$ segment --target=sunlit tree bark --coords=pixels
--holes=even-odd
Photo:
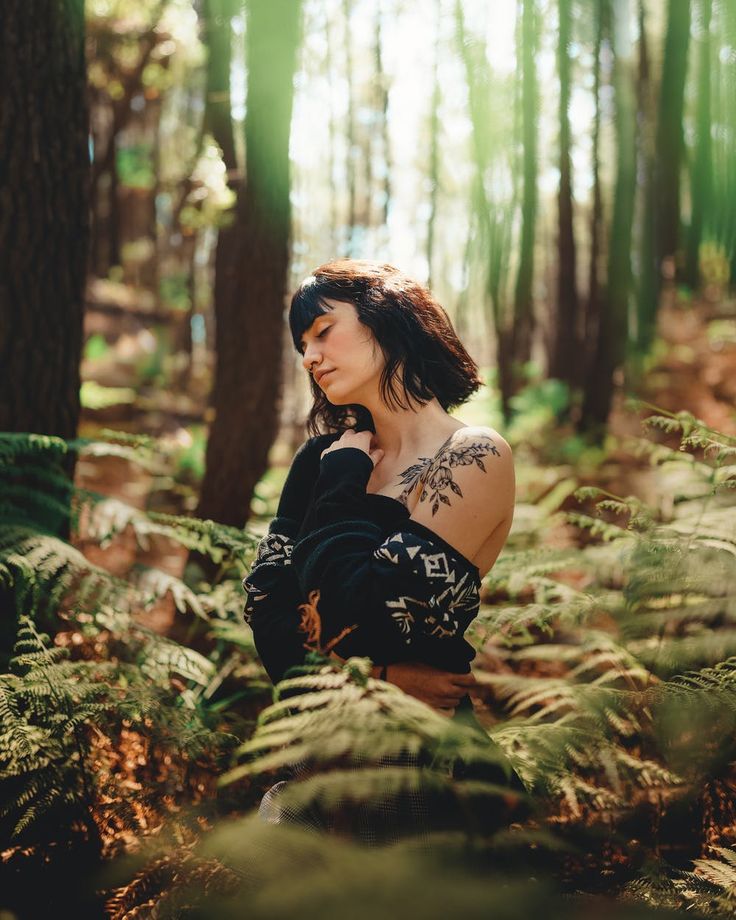
[[[300,4],[294,0],[249,0],[246,35],[248,72],[247,104],[245,125],[246,175],[238,197],[234,223],[220,233],[215,307],[217,364],[213,400],[215,415],[210,431],[198,515],[241,527],[247,519],[253,489],[267,467],[268,454],[278,428],[278,410],[290,229],[290,198],[289,141],[293,95],[293,81],[300,27]]]

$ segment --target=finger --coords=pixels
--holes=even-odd
[[[477,679],[470,673],[468,674],[458,674],[452,675],[451,683],[458,687],[469,688],[475,687],[478,683]]]
[[[447,691],[436,693],[433,699],[433,704],[437,706],[452,707],[457,706],[460,702],[464,694],[459,694],[448,689]]]

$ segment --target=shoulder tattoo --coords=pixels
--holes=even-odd
[[[407,505],[408,496],[417,485],[421,486],[419,501],[429,500],[433,516],[442,504],[450,506],[448,491],[462,498],[463,494],[459,485],[453,478],[453,468],[475,464],[484,472],[488,472],[482,459],[490,455],[500,457],[500,452],[490,437],[473,439],[454,447],[448,446],[452,439],[452,435],[445,441],[434,458],[419,458],[421,462],[411,465],[399,475],[404,488],[399,499]]]

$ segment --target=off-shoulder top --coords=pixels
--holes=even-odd
[[[354,655],[370,657],[377,665],[409,660],[422,662],[456,673],[468,673],[475,650],[464,638],[465,629],[478,613],[480,581],[479,568],[428,527],[411,519],[409,509],[395,498],[365,491],[373,469],[372,460],[361,450],[349,447],[329,452],[321,459],[310,505],[302,522],[282,514],[273,520],[258,547],[253,567],[242,583],[246,591],[245,618],[252,628],[257,650],[271,679],[276,683],[290,667],[303,661],[310,638],[344,658]]]

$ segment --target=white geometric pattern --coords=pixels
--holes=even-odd
[[[291,564],[291,555],[293,547],[293,539],[285,535],[274,533],[267,533],[262,539],[258,545],[254,565],[257,565],[264,562],[287,565]]]
[[[276,566],[291,566],[291,555],[294,543],[292,538],[285,535],[273,533],[267,533],[258,544],[256,555],[250,573],[243,578],[242,585],[246,593],[246,602],[244,610],[244,619],[249,625],[257,605],[262,603],[268,599],[269,593],[249,579],[261,565]]]
[[[410,645],[413,636],[420,635],[438,639],[455,637],[462,634],[469,623],[477,615],[480,599],[479,591],[480,581],[477,572],[473,574],[462,559],[456,559],[446,550],[431,551],[437,548],[430,539],[406,532],[392,534],[373,554],[376,562],[390,564],[390,571],[376,571],[376,577],[385,582],[388,593],[384,603],[392,618],[397,624],[405,642]],[[390,585],[395,579],[402,587],[392,597]],[[414,589],[409,595],[406,589],[410,587]]]

